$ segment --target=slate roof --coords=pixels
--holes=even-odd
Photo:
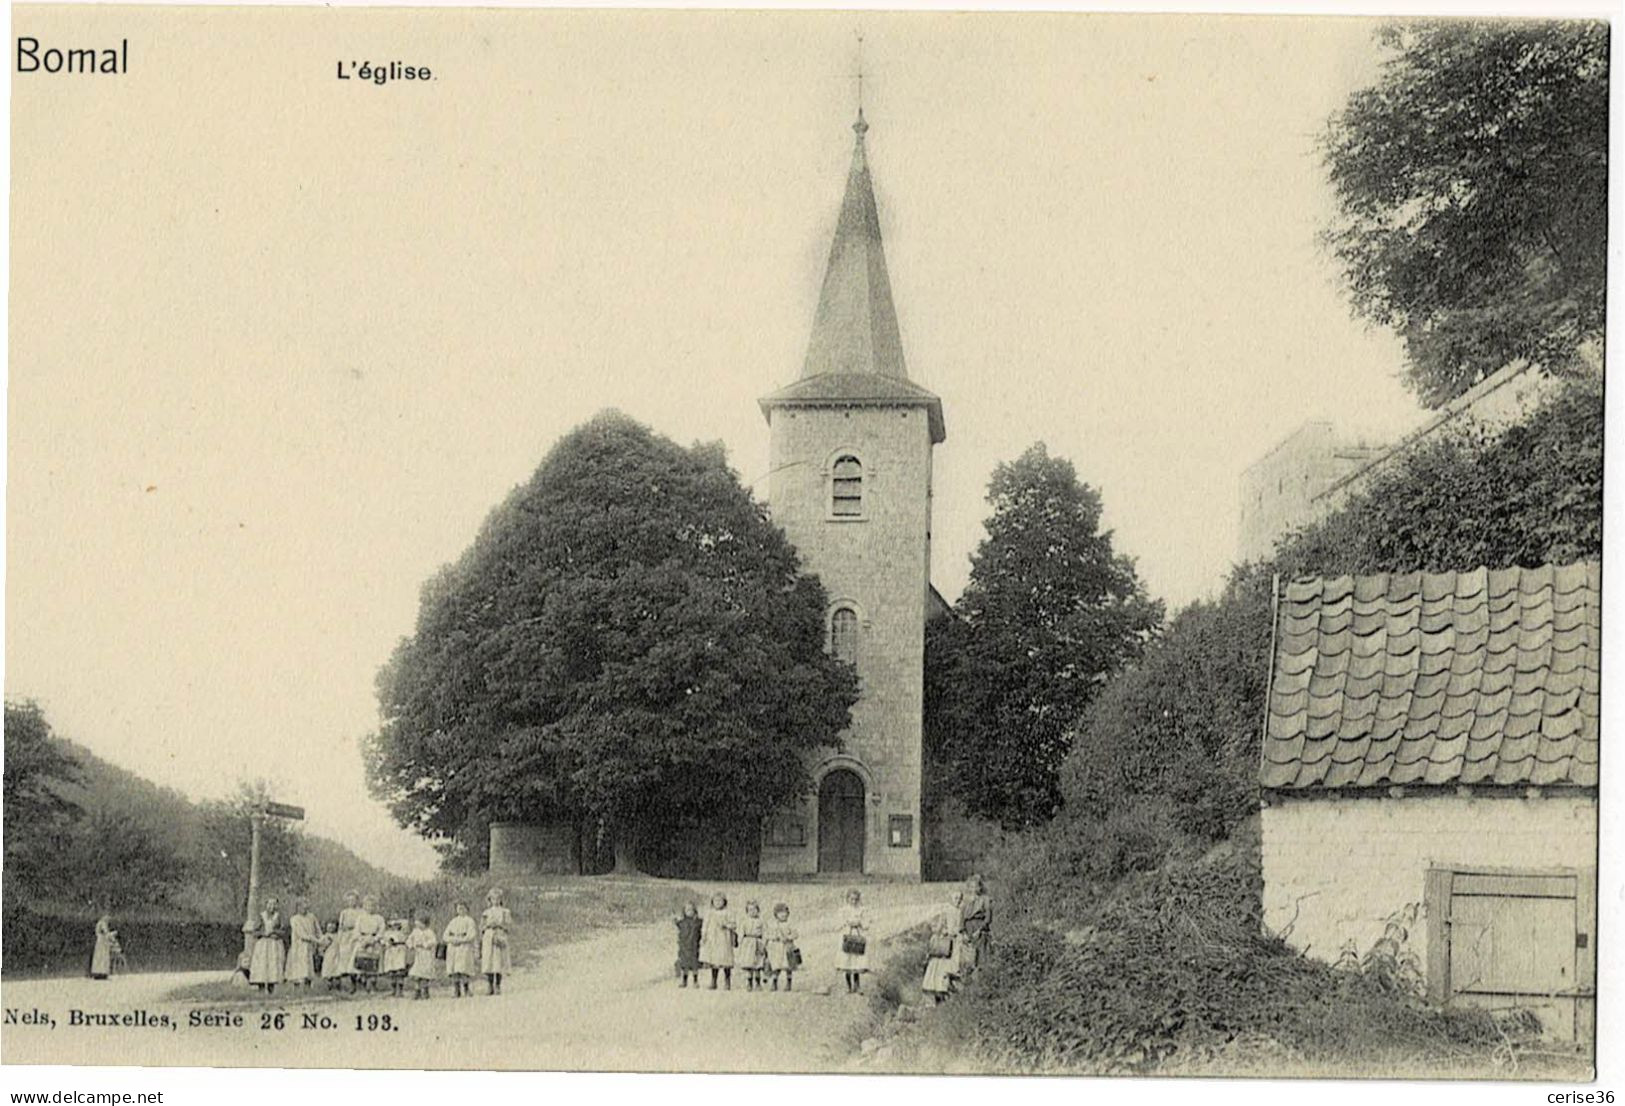
[[[945,429],[940,399],[926,389],[908,380],[900,333],[886,263],[865,140],[869,126],[859,111],[852,160],[800,379],[760,400],[764,415],[781,406],[922,406],[927,412],[932,442],[944,441]]]
[[[872,373],[901,379],[907,377],[898,323],[881,238],[879,220],[865,146],[866,123],[860,112],[853,129],[856,135],[848,181],[832,244],[802,375],[806,377],[826,373]]]
[[[1345,789],[1407,785],[1598,785],[1600,654],[1600,568],[1594,562],[1555,567],[1298,579],[1284,586],[1279,597],[1260,783],[1271,789]]]
[[[933,392],[908,380],[869,373],[826,373],[800,379],[761,399],[759,403],[765,414],[776,407],[841,405],[848,406],[919,407],[926,409],[932,441],[939,444],[945,436],[941,401]]]

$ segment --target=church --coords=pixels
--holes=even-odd
[[[761,877],[848,873],[918,880],[921,874],[922,721],[925,623],[946,608],[930,584],[933,448],[946,438],[941,399],[908,378],[884,252],[866,145],[867,124],[860,107],[850,170],[800,378],[759,400],[770,434],[769,508],[810,570],[823,581],[828,597],[826,624],[830,650],[856,667],[861,691],[842,747],[809,764],[815,790],[799,807],[772,816],[764,830],[759,867]]]
[[[840,747],[812,755],[807,766],[815,789],[797,805],[766,818],[756,856],[680,860],[656,866],[662,875],[696,875],[703,868],[731,878],[789,878],[834,875],[916,880],[922,877],[922,817],[924,641],[927,620],[948,614],[947,605],[929,583],[933,449],[946,437],[941,400],[908,378],[884,252],[866,145],[867,123],[859,107],[852,160],[806,354],[798,379],[759,400],[771,440],[767,499],[772,518],[799,552],[803,569],[820,577],[828,598],[825,620],[828,648],[858,671],[859,696]],[[570,823],[537,824],[498,822],[490,827],[489,870],[508,877],[593,870],[585,829]]]

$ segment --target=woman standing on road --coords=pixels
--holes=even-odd
[[[512,914],[504,904],[504,891],[494,887],[487,894],[487,907],[481,916],[482,936],[481,968],[487,979],[489,995],[501,994],[502,975],[510,972],[512,963],[509,945],[509,930],[512,924]]]
[[[114,955],[118,947],[116,931],[112,928],[111,915],[103,914],[96,922],[94,943],[89,972],[91,979],[106,980],[112,973]]]
[[[867,950],[868,939],[866,914],[862,907],[860,892],[855,888],[848,890],[841,915],[841,942],[837,963],[845,978],[849,993],[861,993],[861,976],[869,970]]]
[[[727,908],[728,901],[724,893],[718,892],[712,896],[711,907],[703,920],[700,955],[701,962],[710,968],[710,989],[716,989],[719,971],[723,976],[725,989],[731,990],[731,975],[734,964],[734,947],[737,942],[738,924],[734,916]]]

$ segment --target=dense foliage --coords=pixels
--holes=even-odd
[[[236,901],[245,909],[252,837],[250,812],[272,797],[266,781],[241,782],[232,798],[201,804],[198,812],[202,854],[208,860],[210,881],[236,890]],[[311,866],[305,835],[285,820],[270,818],[261,821],[260,876],[262,889],[285,897],[310,891],[312,878]]]
[[[64,794],[68,786],[80,780],[80,765],[53,737],[51,727],[37,703],[7,701],[4,705],[4,748],[3,807],[5,819],[4,867],[7,895],[14,887],[21,891],[32,890],[44,880],[50,859],[50,844],[55,834],[79,818],[83,810]]]
[[[382,727],[368,743],[369,780],[402,824],[459,851],[481,856],[490,820],[593,820],[605,826],[629,855],[635,831],[721,815],[747,825],[806,789],[804,750],[837,744],[857,694],[854,673],[824,650],[825,593],[816,578],[801,572],[796,553],[727,466],[719,446],[683,448],[619,414],[601,415],[559,441],[529,482],[492,513],[471,549],[425,586],[417,625],[379,676]]]
[[[246,806],[260,797],[264,785],[242,785],[232,800],[198,803],[109,763],[54,734],[39,707],[26,703],[7,704],[7,796],[4,804],[7,908],[27,906],[42,916],[65,918],[82,929],[103,911],[112,911],[123,923],[135,918],[195,919],[240,927],[246,891],[250,830]],[[304,890],[321,909],[336,903],[346,887],[394,890],[405,882],[369,866],[339,844],[268,821],[262,842],[262,888],[283,896]],[[7,944],[9,950],[34,949],[17,964],[42,951],[39,947]]]
[[[1356,312],[1400,332],[1407,343],[1409,381],[1425,404],[1437,407],[1512,360],[1526,359],[1551,371],[1568,369],[1584,343],[1601,341],[1604,326],[1607,176],[1608,26],[1603,22],[1443,20],[1398,22],[1379,33],[1391,54],[1376,85],[1357,92],[1332,120],[1321,142],[1340,212],[1325,238],[1341,263]]]
[[[1408,1063],[1425,1072],[1432,1063],[1467,1055],[1485,1055],[1529,1026],[1500,1024],[1487,1012],[1440,1011],[1392,986],[1392,976],[1374,960],[1365,970],[1341,971],[1299,955],[1261,928],[1257,841],[1245,838],[1204,857],[1173,859],[1145,875],[1132,876],[1060,928],[1020,914],[1001,930],[996,957],[974,977],[961,999],[943,1008],[930,1033],[977,1067],[1126,1074],[1232,1066],[1243,1071],[1252,1060],[1274,1074],[1362,1057],[1392,1072]]]
[[[1073,721],[1111,675],[1138,656],[1161,622],[1162,606],[1148,597],[1131,560],[1113,551],[1111,532],[1100,530],[1101,498],[1096,490],[1078,480],[1072,464],[1036,444],[1015,461],[998,465],[989,484],[987,535],[973,556],[969,583],[948,619],[934,622],[927,635],[926,718],[927,759],[933,770],[933,786],[960,801],[967,812],[1012,827],[1036,824],[1052,816],[1060,802],[1057,772],[1069,748]]]
[[[1267,673],[1273,576],[1328,575],[1566,563],[1601,556],[1603,407],[1600,383],[1583,379],[1567,384],[1520,423],[1498,432],[1478,428],[1447,436],[1398,458],[1338,512],[1286,538],[1270,563],[1238,567],[1218,600],[1195,604],[1180,613],[1139,663],[1112,681],[1081,718],[1072,753],[1061,775],[1069,815],[1093,818],[1155,798],[1172,802],[1172,828],[1201,842],[1221,839],[1256,804],[1255,779]]]
[[[1337,512],[1284,541],[1274,563],[1282,575],[1361,573],[1567,563],[1601,556],[1604,407],[1602,381],[1584,376],[1568,383],[1520,423],[1500,431],[1481,427],[1462,430],[1412,451]]]
[[[1458,433],[1400,456],[1337,513],[1285,540],[1270,563],[1238,567],[1220,597],[1183,610],[1136,663],[1112,680],[1080,717],[1073,749],[1060,775],[1066,803],[1060,816],[1041,828],[1009,836],[985,859],[1003,910],[998,958],[945,1014],[940,1039],[971,1039],[981,1061],[1006,1066],[1148,1071],[1216,1063],[1246,1066],[1251,1049],[1267,1071],[1296,1062],[1312,1067],[1353,1049],[1425,1068],[1447,1056],[1484,1056],[1501,1029],[1478,1017],[1438,1017],[1392,987],[1393,972],[1339,973],[1295,955],[1259,931],[1255,863],[1233,844],[1250,838],[1268,662],[1274,577],[1571,562],[1601,556],[1602,391],[1594,381],[1570,383],[1518,424],[1498,433]]]

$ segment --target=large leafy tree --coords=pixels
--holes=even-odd
[[[3,797],[5,851],[4,862],[8,885],[31,889],[42,877],[51,859],[53,838],[82,815],[82,810],[64,791],[82,779],[78,763],[53,735],[52,727],[37,703],[7,701],[4,705],[4,752]]]
[[[1378,82],[1356,93],[1331,121],[1321,141],[1339,211],[1325,238],[1341,263],[1357,313],[1401,332],[1407,344],[1409,381],[1424,403],[1437,407],[1512,360],[1526,359],[1549,371],[1571,370],[1588,343],[1600,342],[1604,325],[1607,178],[1608,28],[1601,21],[1438,21],[1399,22],[1382,28],[1378,40],[1391,52]]]
[[[201,804],[199,876],[206,872],[216,886],[226,888],[239,910],[245,906],[250,875],[253,813],[273,797],[269,780],[242,780],[229,798]],[[312,881],[304,834],[292,824],[276,818],[264,818],[261,824],[260,875],[261,894],[286,895],[303,893]]]
[[[1030,447],[1018,460],[998,465],[989,484],[987,535],[973,556],[970,582],[955,607],[955,618],[934,623],[927,640],[927,740],[933,793],[955,796],[968,812],[1015,828],[1050,818],[1060,802],[1057,771],[1068,750],[1073,723],[1108,677],[1139,655],[1162,622],[1162,605],[1148,597],[1131,560],[1114,552],[1111,532],[1100,530],[1101,498],[1096,490],[1080,481],[1070,461],[1051,457],[1042,443]]]
[[[401,823],[466,854],[483,854],[485,827],[493,820],[585,819],[608,828],[622,865],[631,863],[640,831],[721,816],[747,826],[808,786],[802,752],[837,742],[857,693],[854,674],[824,649],[825,592],[816,578],[801,572],[797,554],[728,467],[720,446],[681,447],[623,416],[608,412],[561,439],[534,476],[490,516],[472,548],[425,586],[415,633],[401,644],[379,677],[382,726],[367,745],[371,783]]]
[[[72,902],[90,910],[128,910],[149,907],[174,907],[177,896],[201,874],[165,835],[162,829],[125,810],[96,808],[57,839],[50,867],[53,898],[61,902]]]

